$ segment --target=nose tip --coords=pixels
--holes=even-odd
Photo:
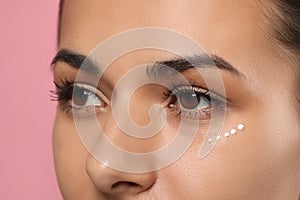
[[[104,165],[99,162],[94,158],[90,156],[87,161],[86,171],[92,182],[99,191],[104,194],[113,195],[129,195],[133,196],[148,190],[152,187],[156,180],[156,176],[155,172],[147,173],[128,173],[115,170],[108,167]]]

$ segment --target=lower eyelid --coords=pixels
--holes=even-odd
[[[60,110],[68,114],[70,114],[72,110],[72,107],[70,103],[68,102],[70,101],[66,101],[64,102],[59,102],[58,107]]]

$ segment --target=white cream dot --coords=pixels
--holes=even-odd
[[[237,127],[238,130],[243,130],[245,126],[242,124],[238,124]]]
[[[229,137],[230,134],[227,132],[225,132],[224,135],[225,137]]]
[[[236,129],[231,129],[230,133],[233,135],[234,134],[237,132]]]
[[[213,141],[210,137],[208,140],[209,144],[210,143]]]
[[[216,138],[217,141],[221,139],[221,135],[218,135]]]

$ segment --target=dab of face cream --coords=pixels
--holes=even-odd
[[[244,130],[245,126],[245,125],[240,123],[240,124],[237,125],[237,129],[232,128],[229,132],[225,132],[224,135],[224,137],[229,137],[231,135],[237,134],[239,132],[243,130]],[[218,135],[216,138],[217,142],[218,141],[222,138],[221,135]]]
[[[233,135],[237,132],[236,129],[231,129],[230,133]]]
[[[238,130],[243,130],[245,126],[243,125],[245,124],[238,124],[237,127]]]

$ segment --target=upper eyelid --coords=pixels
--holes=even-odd
[[[77,87],[83,88],[95,94],[103,101],[104,101],[105,104],[110,105],[110,101],[109,100],[100,90],[93,86],[89,84],[85,83],[77,82],[78,83],[73,83],[73,88],[74,86]]]
[[[172,93],[176,94],[177,93],[181,93],[179,92],[190,90],[188,91],[200,92],[206,94],[208,91],[209,93],[209,90],[201,87],[190,85],[185,85],[187,86],[181,85],[183,86],[178,86],[173,89],[172,92]]]
[[[173,93],[173,94],[182,92],[179,90],[176,92],[173,91],[177,89],[178,88],[182,88],[183,90],[190,89],[195,90],[195,92],[201,92],[194,89],[198,89],[203,91],[200,93],[202,93],[210,96],[216,98],[221,101],[225,101],[228,103],[232,102],[231,101],[225,97],[215,92],[208,89],[204,88],[200,86],[196,86],[195,84],[190,84],[192,85],[173,85],[172,88],[169,92]],[[102,92],[96,87],[88,83],[80,82],[76,82],[74,83],[69,83],[71,87],[72,86],[76,86],[82,88],[83,88],[96,94],[106,105],[110,105],[110,100],[105,96],[103,92]],[[57,87],[58,85],[61,90],[62,87],[57,84],[54,82]]]
[[[230,100],[229,100],[225,97],[219,94],[218,93],[208,89],[192,84],[193,85],[188,85],[174,86],[172,90],[170,91],[175,94],[178,93],[180,93],[182,89],[183,90],[193,90],[194,92],[198,92],[208,95],[212,97],[214,97],[218,99],[220,99],[224,101],[229,101],[230,103]],[[178,88],[182,88],[179,90],[178,89]],[[178,91],[176,91],[177,89]],[[198,90],[200,91],[197,91]],[[174,91],[176,92],[173,92]]]

